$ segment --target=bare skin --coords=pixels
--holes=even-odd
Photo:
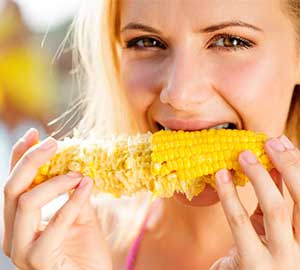
[[[213,269],[240,270],[269,270],[280,269],[299,270],[300,246],[300,152],[286,137],[280,136],[284,130],[294,86],[300,82],[299,58],[296,48],[296,38],[291,21],[282,11],[279,0],[234,0],[230,1],[212,0],[177,0],[171,1],[123,0],[121,9],[122,47],[120,60],[123,85],[137,115],[142,130],[158,131],[157,122],[185,128],[205,128],[216,122],[232,122],[239,128],[263,131],[273,138],[266,143],[265,148],[276,169],[268,174],[248,150],[240,154],[239,162],[252,183],[239,190],[239,197],[232,183],[232,177],[228,171],[222,170],[216,173],[217,193],[208,188],[191,202],[178,194],[165,201],[161,214],[147,231],[138,256],[136,270],[182,269],[187,270],[207,269],[219,257],[228,254],[230,246],[235,245],[237,252],[232,255],[234,266],[224,260],[223,266],[219,264]],[[92,181],[87,178],[74,178],[69,175],[60,176],[55,185],[51,180],[26,193],[38,167],[54,154],[55,147],[47,150],[42,148],[45,142],[29,150],[34,143],[27,138],[28,134],[17,143],[12,153],[11,173],[5,188],[5,213],[4,218],[5,228],[3,248],[20,269],[98,269],[101,264],[105,270],[112,269],[110,255],[88,202]],[[39,229],[40,209],[45,203],[59,194],[76,188],[74,194],[43,231]],[[137,43],[142,49],[125,48],[125,43],[140,36],[151,38]],[[158,33],[141,30],[129,23],[141,23],[156,29]],[[293,218],[288,214],[287,196],[291,196],[289,204],[293,209]],[[247,213],[255,209],[257,200],[260,204],[250,219]],[[282,195],[282,175],[286,188],[285,199]],[[78,220],[83,225],[78,232]],[[77,187],[80,182],[84,188]],[[79,255],[80,261],[74,261]]]
[[[10,164],[10,174],[4,189],[4,230],[2,247],[4,252],[20,270],[44,269],[49,270],[77,269],[84,270],[100,269],[107,270],[112,269],[110,254],[94,210],[91,205],[89,199],[91,194],[92,180],[88,177],[84,177],[79,173],[70,173],[58,176],[35,187],[31,190],[27,190],[35,175],[38,168],[53,156],[57,147],[56,141],[52,138],[48,138],[43,142],[36,144],[39,139],[38,130],[30,129],[13,147]],[[41,209],[44,205],[65,192],[69,192],[70,198],[56,213],[46,225],[41,222]]]
[[[142,130],[158,131],[157,122],[186,126],[187,120],[202,120],[202,128],[211,126],[215,122],[233,122],[238,128],[265,132],[273,138],[283,134],[294,86],[300,82],[299,63],[295,40],[296,36],[290,19],[283,11],[280,1],[268,0],[251,0],[231,1],[209,0],[167,1],[123,0],[121,10],[121,55],[120,60],[123,86],[134,110]],[[165,209],[155,225],[146,234],[141,246],[136,265],[139,270],[158,269],[207,269],[219,257],[227,254],[235,239],[226,218],[228,214],[219,202],[221,195],[208,188],[190,203],[184,196],[176,195],[171,200],[165,200]],[[239,190],[239,196],[247,213],[252,213],[260,200],[256,187],[254,183]],[[262,215],[259,207],[256,214],[260,212],[260,222],[256,229],[262,231]],[[288,194],[285,199],[289,201],[290,209],[293,205]],[[147,29],[136,24],[146,25]],[[252,220],[256,219],[257,215],[253,215]],[[274,176],[273,181],[279,185]],[[175,120],[182,120],[179,124]],[[160,234],[161,238],[155,238]]]

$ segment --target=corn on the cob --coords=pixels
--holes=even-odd
[[[152,134],[151,132],[134,136],[123,136],[93,140],[83,140],[66,138],[58,143],[58,151],[51,160],[40,168],[31,188],[36,185],[52,177],[72,171],[80,171],[83,175],[87,175],[94,179],[93,193],[107,192],[112,194],[116,197],[123,195],[131,195],[142,190],[150,190],[154,197],[170,197],[176,192],[183,192],[190,200],[201,192],[207,183],[215,187],[214,173],[218,170],[224,168],[232,170],[234,174],[234,184],[243,186],[248,180],[242,171],[238,162],[238,156],[240,152],[247,149],[253,152],[266,169],[271,169],[272,165],[264,150],[264,143],[267,138],[266,134],[243,130],[230,130],[222,129],[218,130],[210,129],[211,130],[194,131],[190,132],[163,130]]]

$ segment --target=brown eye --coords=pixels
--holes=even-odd
[[[253,46],[254,45],[251,41],[234,36],[223,34],[225,35],[218,35],[218,36],[214,38],[213,42],[209,47],[221,49],[223,48],[226,49],[247,49]]]
[[[235,38],[225,37],[226,38],[222,38],[218,40],[215,44],[218,46],[231,47],[235,47],[239,45],[240,43],[240,41],[239,40]]]
[[[144,37],[144,38],[139,37],[132,40],[128,41],[126,47],[129,48],[141,49],[148,48],[157,47],[163,49],[167,48],[159,41],[153,38],[148,37]]]
[[[141,47],[150,47],[157,46],[158,42],[156,40],[149,38],[145,38],[140,40],[139,40],[136,44]]]

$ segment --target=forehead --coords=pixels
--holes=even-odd
[[[230,20],[242,20],[249,23],[268,24],[266,23],[272,24],[282,22],[283,17],[286,17],[282,10],[283,0],[121,0],[121,25],[124,25],[130,22],[142,22],[158,26],[163,25],[163,27],[172,27],[176,29],[177,23],[184,24],[191,24],[191,26],[200,27],[203,25]]]

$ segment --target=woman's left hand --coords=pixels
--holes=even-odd
[[[275,168],[269,172],[259,163],[254,155],[249,151],[242,152],[239,156],[239,161],[245,173],[248,177],[254,188],[259,204],[253,215],[250,218],[240,201],[235,187],[232,182],[232,177],[228,170],[221,170],[216,173],[217,191],[224,211],[231,229],[234,239],[236,247],[232,249],[229,255],[220,259],[211,266],[210,270],[277,270],[281,269],[300,270],[300,152],[284,135],[280,137],[269,139],[265,144],[265,149]],[[293,212],[293,216],[291,219],[288,208],[287,203],[282,194],[282,183],[281,176],[294,202]]]

